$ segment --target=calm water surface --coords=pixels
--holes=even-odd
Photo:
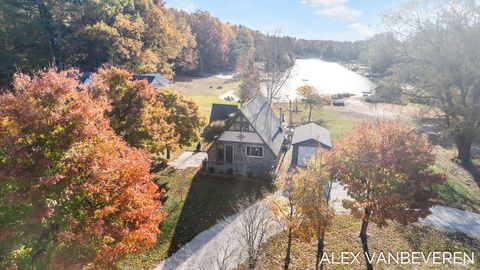
[[[296,89],[301,86],[308,84],[317,88],[321,94],[328,94],[328,95],[347,92],[357,95],[361,95],[363,91],[371,91],[375,89],[376,85],[367,78],[349,70],[338,63],[324,61],[317,59],[297,59],[289,79],[287,81],[281,91],[281,99],[292,98],[296,97]]]

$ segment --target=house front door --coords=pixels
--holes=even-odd
[[[232,145],[225,145],[225,163],[228,164],[232,164],[234,161],[234,150]]]

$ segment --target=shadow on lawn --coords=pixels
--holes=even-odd
[[[259,199],[262,195],[262,191],[271,191],[273,188],[270,181],[266,179],[251,178],[209,174],[199,171],[194,177],[191,184],[178,220],[168,252],[168,257],[200,233],[208,229],[220,221],[229,216],[235,214],[235,207],[240,200],[253,197]]]
[[[480,167],[475,164],[471,163],[469,164],[465,164],[461,166],[470,173],[479,187],[480,187]]]

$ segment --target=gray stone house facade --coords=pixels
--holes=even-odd
[[[208,151],[208,161],[207,165],[210,170],[214,169],[217,172],[260,175],[273,171],[277,165],[285,136],[285,130],[282,126],[280,121],[274,113],[270,105],[262,95],[259,95],[241,106],[233,115],[226,119],[225,129],[214,141]]]

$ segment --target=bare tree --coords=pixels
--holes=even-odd
[[[251,199],[245,199],[239,203],[236,210],[239,215],[239,224],[238,233],[241,247],[245,250],[247,256],[248,268],[251,269],[255,269],[258,259],[261,254],[260,246],[267,238],[273,230],[274,224],[270,210],[261,202],[255,202]]]
[[[228,240],[220,243],[218,241],[214,246],[214,247],[211,251],[213,255],[201,262],[197,262],[197,268],[201,270],[225,270],[230,269],[239,265],[241,261],[238,251],[238,247],[235,247],[235,239],[229,238]]]
[[[472,143],[477,139],[480,133],[480,81],[478,77],[480,70],[480,56],[478,52],[480,48],[480,6],[476,0],[448,0],[442,1],[424,0],[408,2],[402,5],[398,11],[389,13],[385,18],[392,31],[402,42],[397,59],[397,63],[393,70],[397,80],[403,84],[412,87],[404,87],[404,93],[442,111],[444,119],[454,139],[458,153],[457,157],[464,164],[470,164]]]
[[[265,45],[260,53],[260,59],[264,62],[262,71],[265,82],[267,99],[271,104],[274,99],[278,97],[283,86],[290,76],[295,62],[295,59],[289,51],[285,43],[280,36],[280,31],[276,31],[273,36],[268,36]]]

